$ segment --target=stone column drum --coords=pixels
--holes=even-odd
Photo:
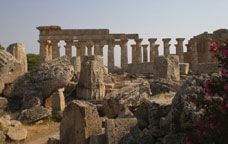
[[[177,43],[175,46],[176,46],[176,53],[179,57],[180,64],[181,63],[185,62],[184,61],[183,50],[183,43],[185,39],[183,38],[178,38],[176,39]]]
[[[169,49],[171,45],[168,43],[172,40],[169,38],[163,38],[162,41],[163,41],[164,49],[164,56],[166,57],[170,54],[170,50]]]
[[[52,94],[52,109],[53,113],[63,112],[63,111],[65,107],[65,99],[64,95],[63,91],[64,93],[64,88],[61,88],[59,89],[55,92]]]
[[[126,39],[121,39],[120,43],[121,51],[121,67],[124,71],[125,70],[127,69],[128,59],[128,53],[127,44],[128,40]]]
[[[52,58],[54,59],[60,57],[60,47],[58,45],[59,41],[57,40],[53,40],[51,41],[52,47]]]
[[[142,43],[143,39],[137,39],[135,40],[136,44],[136,63],[142,63],[142,53],[141,49],[142,45],[141,47],[141,41]]]
[[[198,61],[198,57],[197,46],[197,42],[195,41],[191,41],[189,42],[190,48],[187,50],[189,50],[188,53],[190,68],[190,69],[194,70],[193,71],[197,69]]]
[[[148,46],[149,45],[142,45],[143,49],[143,62],[148,62],[148,48],[147,50]]]
[[[137,45],[131,45],[132,49],[132,63],[137,63],[137,55],[136,52],[137,54],[136,46]]]
[[[70,59],[72,56],[72,50],[73,40],[67,40],[69,41],[64,41],[66,42],[65,49],[65,55]]]
[[[115,44],[114,43],[115,41],[114,40],[110,40],[108,43],[108,67],[109,71],[112,71],[113,70],[115,66],[114,61],[114,50]]]
[[[152,38],[148,39],[148,40],[150,44],[150,62],[154,63],[155,59],[155,58],[157,55],[155,53],[155,42],[158,40],[155,38]]]

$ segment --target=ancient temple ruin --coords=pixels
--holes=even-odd
[[[108,47],[108,68],[111,72],[115,67],[115,63],[114,52],[115,46],[120,46],[120,60],[121,69],[130,73],[139,73],[148,74],[153,73],[153,67],[155,59],[159,55],[158,51],[160,45],[156,44],[157,38],[149,38],[148,41],[149,44],[142,44],[143,39],[137,34],[116,33],[112,33],[107,29],[63,29],[59,26],[41,26],[36,28],[40,31],[39,39],[40,47],[40,63],[45,62],[51,60],[55,58],[60,57],[60,48],[57,44],[61,41],[65,41],[65,55],[70,58],[72,58],[72,50],[75,46],[76,50],[76,56],[95,55],[99,55],[103,56],[103,49],[106,44]],[[205,63],[203,64],[211,63],[211,58],[210,54],[208,50],[210,44],[212,40],[219,41],[228,37],[228,31],[222,29],[215,31],[212,35],[206,32],[194,37],[190,39],[186,45],[188,51],[184,52],[184,42],[185,38],[176,38],[176,53],[179,57],[179,63],[189,63],[190,69],[197,69],[199,63]],[[162,41],[163,41],[164,55],[166,58],[170,53],[170,45],[171,38],[163,38]],[[131,44],[132,50],[132,54],[129,54],[128,53],[128,43],[131,39],[135,44]],[[129,55],[131,55],[132,59],[132,63],[129,63],[128,60]]]

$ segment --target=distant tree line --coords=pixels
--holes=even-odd
[[[27,54],[27,59],[28,67],[28,71],[31,71],[37,68],[39,64],[39,55],[38,54],[34,54],[30,53],[31,54]]]
[[[5,50],[5,49],[0,43],[0,50]]]

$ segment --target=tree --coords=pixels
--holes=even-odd
[[[0,50],[5,50],[5,49],[0,43]]]
[[[28,67],[28,71],[31,71],[37,68],[39,64],[39,55],[37,54],[27,54],[27,59]]]

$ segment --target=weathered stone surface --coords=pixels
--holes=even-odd
[[[35,106],[29,109],[26,109],[22,111],[19,117],[19,120],[23,122],[24,123],[33,123],[45,118],[46,118],[51,115],[51,110],[48,109],[43,107],[44,106]]]
[[[12,97],[11,93],[12,94],[13,87],[13,83],[8,83],[10,84],[5,84],[5,87],[2,94],[4,98],[5,97],[8,98]]]
[[[20,121],[15,120],[11,120],[11,117],[9,115],[5,115],[1,117],[0,118],[0,143],[5,142],[6,136],[7,135],[8,139],[9,137],[11,141],[19,141],[25,139],[27,136],[27,129],[22,125]]]
[[[0,109],[5,109],[7,106],[8,102],[6,98],[2,97],[0,97]]]
[[[49,138],[47,142],[47,144],[60,144],[60,143],[59,139],[53,138]]]
[[[197,66],[196,70],[193,72],[196,74],[206,74],[219,73],[219,69],[217,64],[211,63],[199,63]]]
[[[10,119],[11,119],[9,115],[5,115],[1,117],[0,118],[0,130],[4,132],[5,134],[7,132],[11,124]]]
[[[21,64],[16,60],[14,56],[13,56],[9,53],[4,50],[1,50],[0,53],[0,94],[1,94],[5,86],[5,84],[12,83],[20,76],[24,73],[23,72]]]
[[[179,61],[179,57],[176,55],[168,55],[167,57],[161,56],[157,57],[155,61],[154,70],[154,74],[155,78],[159,79],[162,78],[172,81],[179,81],[180,79],[180,74]]]
[[[189,72],[189,63],[179,63],[180,69],[180,74],[183,75],[187,75]]]
[[[55,59],[46,63],[44,63],[37,69],[31,72],[27,73],[18,80],[16,82],[14,85],[13,92],[13,97],[15,98],[22,99],[22,109],[26,109],[31,108],[37,105],[44,105],[45,100],[49,97],[50,97],[53,92],[68,85],[72,78],[74,73],[73,68],[69,61],[66,57],[60,57],[62,58]]]
[[[141,103],[145,101],[148,101],[148,96],[151,95],[150,85],[149,85],[148,81],[142,81],[142,82],[134,84],[124,87],[121,89],[115,92],[109,93],[105,99],[103,105],[104,103],[105,110],[104,108],[105,113],[108,118],[115,118],[120,117],[124,118],[128,117],[132,117],[134,115],[129,111],[128,107],[131,106],[137,106]]]
[[[103,99],[105,95],[104,75],[103,64],[103,58],[99,56],[86,56],[82,58],[84,59],[83,60],[81,65],[81,69],[80,76],[76,91],[76,96],[81,99],[88,100],[94,100]]]
[[[98,135],[93,135],[90,137],[89,144],[106,144],[106,139],[105,134],[100,134]]]
[[[15,43],[10,45],[9,45],[7,49],[7,51],[13,55],[19,62],[21,65],[23,72],[26,73],[28,69],[27,62],[27,58],[25,50],[25,45],[22,43]]]
[[[187,100],[187,98],[190,94],[192,96],[196,96],[202,91],[202,87],[201,86],[203,82],[204,78],[202,77],[198,78],[194,77],[192,77],[183,84],[177,92],[172,101],[171,112],[171,132],[173,133],[177,133],[181,131],[181,123],[185,122],[185,121],[190,119],[188,118],[192,118],[194,110],[193,109],[190,104]]]
[[[60,129],[60,143],[63,144],[85,144],[89,142],[89,137],[93,135],[101,134],[102,132],[101,120],[100,119],[95,105],[85,101],[82,101],[74,100],[66,107],[63,114],[63,118],[61,122]]]
[[[10,127],[7,133],[7,135],[11,140],[16,141],[20,141],[26,139],[28,131],[27,133],[27,129],[25,129],[22,125],[18,125],[14,127]]]
[[[171,92],[175,92],[178,88],[178,85],[174,83],[170,83],[170,82],[163,80],[165,81],[159,80],[161,81],[154,81],[150,82],[150,87],[152,94],[152,96],[163,93]]]
[[[5,144],[6,137],[3,131],[0,131],[0,142],[1,144]]]
[[[106,136],[107,144],[119,144],[119,143],[123,137],[124,137],[128,134],[129,134],[131,128],[135,126],[136,126],[137,122],[137,119],[135,118],[124,118],[122,119],[107,119],[106,124],[106,133],[105,131]]]
[[[165,136],[164,140],[164,144],[186,144],[186,135],[183,133],[180,133],[176,134],[172,134]]]
[[[52,94],[52,110],[54,111],[58,111],[62,112],[64,110],[65,106],[65,99],[64,95],[63,91],[64,93],[64,88],[60,88],[62,89],[59,89],[55,92]]]
[[[131,74],[153,74],[153,69],[154,63],[150,62],[146,62],[148,63],[136,63],[128,64],[127,72]]]

